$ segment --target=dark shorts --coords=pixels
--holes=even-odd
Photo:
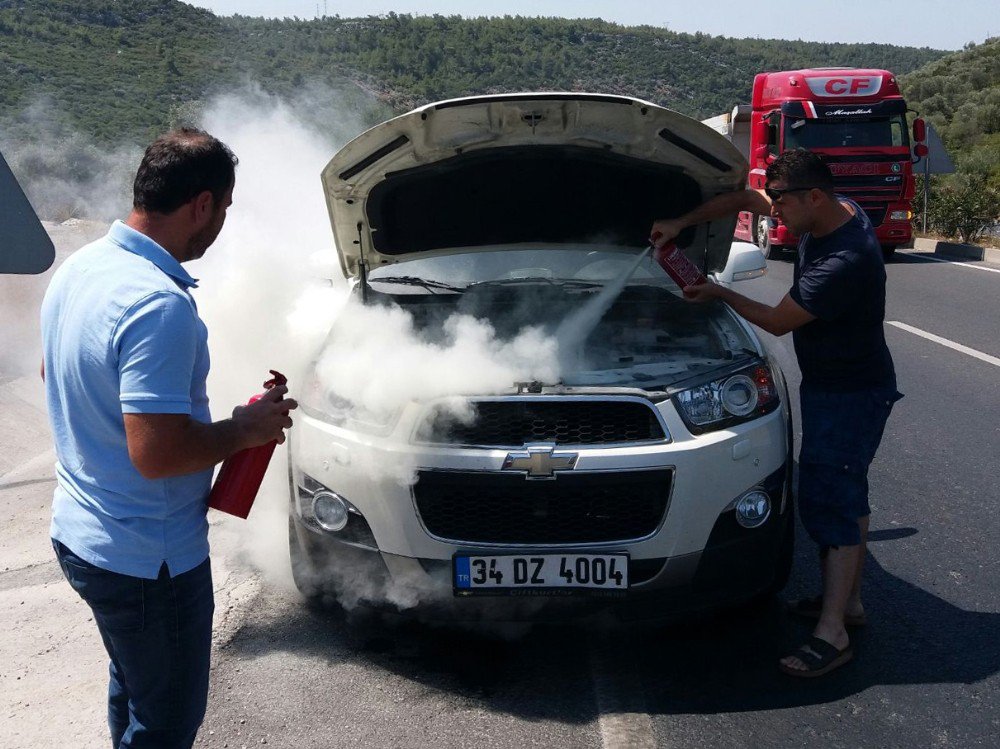
[[[858,520],[871,514],[868,499],[868,470],[877,450],[894,403],[903,396],[894,388],[877,388],[854,392],[823,391],[804,386],[800,390],[802,421],[802,442],[799,463],[798,499],[800,518],[809,535],[822,547],[858,545],[861,541]]]

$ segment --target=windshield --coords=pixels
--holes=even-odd
[[[373,270],[369,278],[371,301],[398,305],[412,313],[416,330],[426,340],[435,340],[445,328],[444,323],[453,314],[465,314],[488,321],[501,339],[512,339],[529,326],[539,327],[558,341],[561,384],[575,386],[625,386],[659,390],[677,381],[757,355],[754,343],[724,305],[687,303],[669,277],[648,257],[635,266],[640,250],[562,250],[547,248],[479,252],[413,260]]]
[[[902,114],[889,117],[867,120],[846,120],[785,118],[785,150],[802,147],[807,149],[853,147],[908,147],[908,140],[905,119]]]

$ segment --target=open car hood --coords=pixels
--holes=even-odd
[[[513,245],[603,246],[644,247],[653,220],[677,217],[716,194],[744,188],[747,162],[728,140],[700,122],[647,102],[625,97],[578,93],[532,93],[473,97],[430,104],[376,126],[345,145],[323,170],[322,179],[342,267],[348,277],[358,276],[362,261],[368,269],[421,257]],[[706,273],[723,270],[729,255],[736,215],[686,229],[677,242]]]

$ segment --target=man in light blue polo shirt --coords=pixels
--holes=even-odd
[[[232,199],[237,159],[224,144],[201,130],[183,129],[162,136],[147,149],[134,181],[134,208],[125,222],[116,222],[105,237],[77,251],[55,273],[42,305],[46,394],[58,460],[51,535],[65,578],[90,606],[110,658],[108,713],[113,747],[191,747],[204,715],[207,697],[213,603],[206,514],[213,466],[241,449],[283,440],[296,401],[282,398],[288,389],[277,386],[253,405],[237,408],[230,419],[212,423],[205,389],[209,363],[207,332],[190,291],[196,284],[180,263],[201,257],[218,236]]]

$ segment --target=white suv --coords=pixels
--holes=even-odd
[[[707,126],[654,104],[617,96],[563,93],[476,97],[430,104],[366,131],[338,152],[322,174],[341,262],[359,304],[403,309],[412,316],[413,335],[432,337],[450,315],[463,314],[487,321],[502,339],[533,325],[561,342],[556,381],[509,382],[488,392],[464,394],[458,413],[451,397],[415,399],[377,417],[327,387],[318,375],[306,389],[290,442],[290,542],[294,578],[306,595],[335,594],[346,600],[440,609],[448,617],[579,616],[599,608],[629,618],[659,618],[736,603],[785,585],[792,557],[791,438],[786,388],[780,372],[750,327],[723,304],[691,305],[657,264],[639,258],[652,220],[680,215],[713,195],[742,188],[747,164],[733,146]],[[690,259],[725,283],[762,274],[766,265],[756,249],[731,242],[735,216],[687,229],[677,240]],[[567,341],[566,322],[615,282],[622,290],[611,295],[579,339]],[[343,317],[330,333],[330,353],[346,340]],[[409,465],[408,478],[387,479],[382,466]]]

